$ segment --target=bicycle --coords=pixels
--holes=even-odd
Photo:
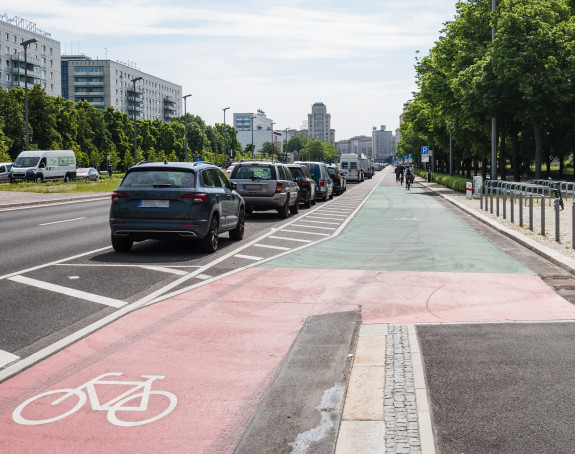
[[[157,420],[169,414],[175,407],[177,403],[177,398],[174,394],[164,391],[151,391],[152,381],[165,378],[164,376],[142,375],[141,378],[146,378],[146,381],[123,381],[101,380],[108,376],[121,376],[121,372],[113,372],[104,374],[91,380],[77,388],[59,389],[45,392],[32,397],[22,403],[13,411],[12,418],[16,423],[24,425],[39,425],[54,422],[69,416],[79,410],[88,398],[93,411],[107,411],[107,417],[109,422],[115,425],[125,427],[143,425]],[[78,400],[70,409],[58,415],[45,419],[29,419],[21,415],[29,405],[37,406],[42,403],[56,406],[75,395]],[[165,396],[169,401],[168,407],[159,414],[140,421],[124,421],[118,418],[116,411],[146,411],[151,396]],[[95,385],[121,385],[124,390],[126,385],[135,385],[132,388],[111,399],[107,402],[101,403],[98,398]],[[130,400],[141,398],[139,405],[131,406],[125,406]],[[54,400],[45,399],[59,394],[64,394]],[[133,393],[142,389],[142,392]],[[66,405],[63,410],[69,409]]]
[[[414,176],[410,174],[409,174],[407,175],[406,176],[406,189],[409,190],[411,185],[412,185],[414,180]]]

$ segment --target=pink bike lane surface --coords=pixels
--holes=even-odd
[[[225,453],[234,451],[309,316],[360,310],[363,324],[432,323],[575,320],[575,308],[540,279],[436,206],[436,202],[414,190],[409,197],[383,189],[375,194],[339,238],[268,263],[264,267],[250,268],[129,314],[0,384],[0,440],[2,451],[23,453],[130,452],[162,452]],[[149,380],[145,376],[164,377],[154,379],[145,411],[136,408],[142,388],[129,393],[135,383]],[[374,247],[373,232],[400,239],[398,246]],[[75,390],[67,400],[49,405],[64,394],[33,398],[53,390]],[[100,376],[113,373],[101,379],[113,383],[93,385],[95,392],[81,387]],[[125,397],[110,411],[107,402],[126,392]],[[86,402],[77,409],[78,398],[87,390]],[[465,247],[465,254],[452,257],[453,250]],[[406,262],[405,254],[410,254],[414,259]],[[431,224],[425,224],[422,213]],[[43,424],[33,422],[54,420]]]

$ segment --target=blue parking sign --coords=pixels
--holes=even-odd
[[[421,154],[424,155],[428,155],[429,153],[429,146],[422,146],[421,149]]]

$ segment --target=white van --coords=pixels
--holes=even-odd
[[[12,165],[11,161],[8,163],[0,162],[0,183],[4,183],[9,181],[9,175]]]
[[[364,156],[363,156],[359,158],[359,162],[360,168],[363,173],[364,178],[372,179],[373,174],[371,162],[371,159]]]
[[[360,167],[359,155],[355,154],[341,154],[339,165],[342,173],[347,181],[354,181],[359,182],[363,181],[363,173]]]
[[[32,181],[42,182],[48,180],[52,180],[63,179],[67,182],[76,178],[76,161],[74,152],[71,150],[35,150],[21,152],[14,162],[12,168],[9,182]]]

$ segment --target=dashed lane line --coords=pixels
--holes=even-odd
[[[56,221],[52,222],[37,224],[40,226],[45,226],[63,223],[76,221],[86,219],[86,217],[79,217],[81,218],[76,218],[65,220]]]
[[[98,295],[53,284],[33,279],[18,275],[9,278],[9,280],[31,286],[50,291],[97,303],[117,308],[121,308],[127,304],[127,302]]]

